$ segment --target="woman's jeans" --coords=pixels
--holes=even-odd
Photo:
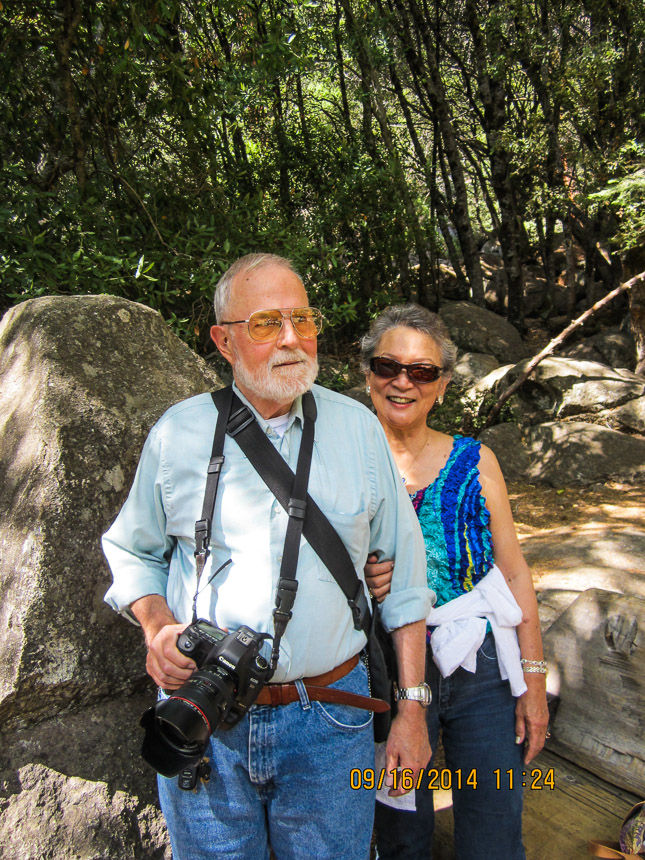
[[[213,769],[208,785],[200,784],[196,793],[179,789],[175,779],[158,778],[160,801],[171,839],[173,860],[269,860],[269,843],[280,860],[367,860],[373,824],[374,791],[351,790],[351,768],[374,768],[374,750],[371,712],[350,707],[309,701],[303,685],[299,683],[301,701],[282,706],[254,706],[246,717],[231,730],[214,732],[207,754]],[[361,660],[355,669],[330,687],[368,695],[367,672]]]
[[[525,860],[521,831],[523,748],[515,743],[515,702],[508,683],[500,678],[493,635],[488,633],[477,655],[477,670],[473,674],[459,667],[449,678],[441,678],[428,646],[426,675],[434,698],[426,713],[433,756],[430,767],[434,769],[437,741],[441,729],[445,758],[444,787],[452,786],[456,859],[461,860]],[[376,802],[376,833],[379,860],[431,860],[434,825],[433,791],[427,789],[428,778],[416,793],[416,812],[399,811]],[[433,784],[439,788],[441,772]]]

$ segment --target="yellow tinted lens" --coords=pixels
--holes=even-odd
[[[250,337],[257,341],[268,341],[276,338],[282,326],[282,316],[279,310],[269,310],[253,313],[249,319],[248,326]]]
[[[291,315],[291,320],[295,330],[300,336],[308,338],[314,337],[319,333],[322,319],[320,312],[315,309],[309,308],[297,308],[292,310]]]

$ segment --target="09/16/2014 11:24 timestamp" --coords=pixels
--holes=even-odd
[[[395,789],[401,788],[408,792],[413,789],[440,790],[460,789],[469,787],[475,790],[482,776],[475,768],[468,771],[432,768],[427,770],[422,768],[415,780],[413,771],[409,769],[395,769],[391,771],[355,768],[350,771],[350,785],[353,790],[380,788],[387,786]],[[539,768],[519,772],[511,769],[504,771],[497,769],[492,772],[496,790],[523,788],[534,790],[555,789],[555,779],[553,767],[546,770]]]

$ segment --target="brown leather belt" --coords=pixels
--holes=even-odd
[[[301,679],[311,701],[321,701],[350,706],[371,711],[382,712],[389,710],[389,704],[383,700],[336,689],[330,689],[328,686],[346,675],[356,667],[359,657],[355,655],[334,669],[320,675]],[[279,684],[268,684],[264,686],[256,700],[257,705],[283,705],[292,703],[300,700],[299,692],[294,682]]]

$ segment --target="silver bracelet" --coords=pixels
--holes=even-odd
[[[546,676],[548,674],[548,670],[546,666],[542,666],[524,665],[522,669],[524,673],[537,673],[542,674]]]
[[[524,667],[524,665],[537,666],[545,668],[547,667],[546,661],[542,660],[538,661],[530,660],[523,658],[521,658],[520,662]]]

